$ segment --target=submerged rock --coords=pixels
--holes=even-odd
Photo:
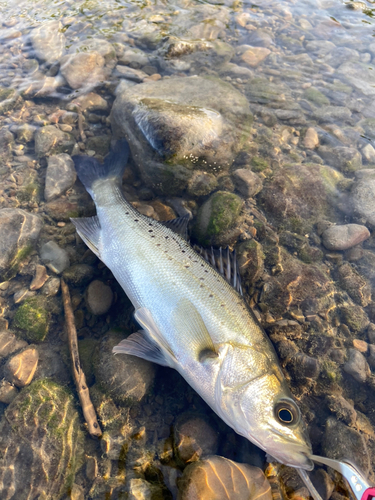
[[[203,456],[211,455],[217,453],[218,441],[218,435],[206,421],[202,417],[187,414],[187,415],[180,416],[174,427],[174,440],[176,451],[180,460],[186,463],[199,460]]]
[[[13,322],[14,327],[20,330],[23,336],[30,342],[43,342],[49,330],[49,322],[50,316],[48,310],[46,309],[45,298],[38,296],[26,300],[20,305],[15,314]]]
[[[30,34],[30,39],[36,56],[39,59],[46,62],[51,65],[59,61],[64,52],[66,40],[62,30],[63,27],[60,21],[43,21],[42,24],[38,27],[32,30]]]
[[[178,484],[179,489],[178,500],[205,500],[209,498],[213,500],[227,500],[231,499],[242,500],[272,500],[271,490],[270,486],[261,469],[250,465],[237,463],[220,456],[212,456],[204,460],[196,462],[185,468],[183,475]]]
[[[40,128],[35,135],[35,151],[38,158],[44,157],[44,156],[62,153],[66,153],[70,154],[72,151],[75,143],[74,138],[70,134],[66,133],[52,125],[48,125]]]
[[[229,84],[215,77],[189,77],[183,78],[173,77],[169,79],[144,83],[133,87],[118,95],[113,106],[111,116],[112,128],[120,135],[124,135],[129,141],[133,156],[144,180],[159,190],[168,192],[169,195],[185,189],[195,169],[216,173],[228,170],[236,154],[249,134],[252,118],[247,100]]]
[[[17,498],[17,500],[26,500],[30,498],[44,498],[48,500],[60,500],[72,486],[75,475],[83,460],[83,437],[80,427],[79,418],[72,395],[64,388],[48,379],[35,382],[28,387],[23,389],[8,407],[0,423],[0,498]]]
[[[361,170],[356,172],[356,181],[351,191],[351,199],[354,211],[366,219],[371,225],[375,226],[375,206],[374,202],[375,196],[375,171],[368,169],[370,170]]]
[[[344,225],[333,225],[325,230],[322,234],[323,245],[329,250],[346,250],[361,243],[370,237],[370,233],[366,226],[355,224],[348,224]]]
[[[9,279],[15,275],[21,263],[33,249],[38,239],[42,226],[42,220],[37,216],[20,209],[12,208],[5,208],[0,210],[0,278],[5,279]]]
[[[364,383],[370,374],[370,369],[366,360],[362,353],[355,349],[349,349],[348,352],[349,358],[347,362],[343,365],[343,370],[354,378],[357,382]]]
[[[97,315],[101,315],[107,313],[111,306],[113,298],[113,293],[110,287],[106,285],[102,282],[98,280],[95,280],[91,282],[86,291],[85,299],[88,307],[92,314]]]
[[[329,164],[341,171],[341,172],[348,173],[354,172],[362,168],[362,155],[357,149],[348,147],[340,146],[335,147],[325,146],[320,146],[318,150],[319,155]]]
[[[39,356],[38,351],[34,348],[28,348],[10,358],[5,366],[5,375],[8,381],[14,385],[21,388],[31,383],[37,368]]]
[[[77,177],[73,161],[69,155],[63,153],[58,155],[50,156],[48,159],[48,163],[46,176],[44,196],[47,202],[52,200],[58,197],[74,185]]]
[[[68,254],[65,249],[60,248],[54,241],[49,241],[42,246],[40,250],[40,256],[42,260],[47,266],[50,269],[57,274],[61,274],[64,270],[68,268],[70,264],[70,260]]]

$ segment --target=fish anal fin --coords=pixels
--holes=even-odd
[[[99,246],[101,229],[98,217],[96,216],[86,218],[71,218],[71,220],[75,226],[78,233],[82,239],[91,250],[95,254],[100,258]]]
[[[190,220],[190,215],[187,214],[187,215],[166,221],[159,222],[163,225],[171,229],[176,233],[178,234],[187,241],[188,241],[188,224]]]
[[[163,355],[166,361],[166,365],[171,366],[177,362],[176,358],[168,342],[158,328],[151,313],[148,309],[143,307],[136,310],[134,316],[136,320],[145,331],[152,341],[156,344]]]
[[[116,346],[112,349],[115,354],[121,353],[135,356],[160,365],[165,366],[169,366],[168,362],[157,344],[150,340],[146,331],[140,331],[130,335],[130,336],[123,340]]]
[[[174,310],[172,320],[175,327],[182,337],[186,342],[185,349],[191,351],[194,358],[202,362],[209,357],[217,357],[217,350],[214,345],[213,341],[202,318],[197,309],[191,301],[187,299],[181,299]]]

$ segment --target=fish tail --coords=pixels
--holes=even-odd
[[[93,185],[97,180],[113,178],[116,181],[120,183],[125,169],[129,154],[129,146],[125,138],[117,141],[105,158],[103,165],[95,158],[83,155],[76,155],[72,157],[74,162],[78,177],[85,187],[91,196],[93,192]]]

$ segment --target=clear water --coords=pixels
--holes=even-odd
[[[138,404],[120,404],[102,393],[101,379],[92,363],[99,365],[102,338],[110,331],[135,331],[131,305],[109,271],[95,259],[78,238],[68,216],[95,214],[93,204],[78,181],[54,201],[44,199],[47,154],[37,154],[35,136],[42,126],[52,125],[71,135],[69,154],[85,153],[102,160],[113,137],[109,116],[118,91],[144,81],[168,81],[169,77],[210,76],[229,83],[248,100],[255,121],[228,174],[219,169],[210,171],[219,183],[203,195],[192,188],[177,190],[145,181],[133,157],[124,179],[125,195],[144,213],[162,220],[192,212],[194,228],[201,206],[216,189],[233,192],[244,200],[241,215],[217,244],[230,244],[240,254],[246,297],[274,344],[307,424],[315,454],[328,453],[333,445],[328,434],[343,436],[336,458],[357,460],[370,477],[374,477],[375,378],[372,371],[375,366],[375,310],[370,293],[375,282],[374,264],[375,188],[375,104],[375,73],[374,4],[368,0],[362,2],[331,0],[302,1],[220,2],[30,1],[1,1],[0,54],[0,208],[19,208],[41,217],[44,224],[36,246],[0,285],[0,331],[13,331],[22,336],[14,317],[26,298],[43,296],[49,314],[49,332],[45,340],[37,344],[39,363],[33,379],[49,378],[73,390],[75,406],[80,407],[70,371],[61,295],[54,271],[48,270],[49,286],[30,293],[29,288],[45,242],[52,240],[67,251],[71,265],[84,264],[91,267],[86,277],[69,283],[77,325],[82,361],[105,438],[98,442],[89,438],[79,413],[85,435],[83,463],[66,498],[127,498],[132,479],[142,478],[155,490],[144,498],[177,498],[177,480],[187,464],[176,451],[180,423],[198,417],[197,455],[218,454],[236,461],[264,467],[265,455],[228,428],[177,374],[159,367],[149,391]],[[92,39],[107,40],[114,51],[104,73],[93,71],[87,81],[73,86],[61,69],[61,60],[66,53],[93,52]],[[96,278],[110,287],[114,295],[112,307],[103,315],[92,314],[87,306],[87,285]],[[264,188],[250,199],[229,176],[232,171],[249,167],[261,180]],[[275,494],[279,483],[290,498],[307,494],[295,476],[277,470],[271,478]],[[324,231],[331,225],[358,224],[350,244],[335,246]],[[108,103],[92,111],[71,106],[71,101],[90,92],[98,93]],[[20,479],[39,485],[39,470],[31,459],[15,466]],[[51,21],[61,22],[45,39],[37,53],[33,33]],[[0,455],[0,476],[5,497],[14,499],[1,472],[4,458]],[[347,493],[333,475],[335,500]],[[253,240],[259,244],[258,250],[247,253],[242,245]],[[0,376],[6,376],[8,357],[0,358]],[[28,485],[21,498],[39,498]],[[8,405],[0,402],[0,416],[5,422]],[[93,47],[108,58],[107,45]],[[214,443],[209,446],[204,425],[208,426]],[[54,50],[42,61],[43,46]],[[178,42],[182,40],[191,48],[185,51]],[[200,231],[193,230],[194,243]],[[133,59],[123,55],[130,49]]]

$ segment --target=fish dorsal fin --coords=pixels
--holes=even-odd
[[[208,358],[217,357],[217,351],[210,335],[201,316],[196,308],[189,299],[181,299],[172,314],[172,320],[177,332],[181,332],[181,339],[185,346],[186,351],[191,351],[195,359],[199,360],[201,362]]]
[[[204,258],[216,271],[220,273],[227,282],[239,293],[243,296],[240,273],[235,250],[230,251],[229,247],[223,250],[222,248],[216,249],[212,248],[207,250],[195,245],[194,250]]]
[[[113,352],[116,354],[121,353],[136,356],[163,366],[170,366],[162,351],[156,343],[151,340],[147,332],[142,330],[142,331],[137,332],[130,335],[113,348]]]
[[[86,218],[71,218],[71,220],[75,226],[78,233],[82,239],[91,250],[95,254],[100,258],[99,246],[101,229],[98,217],[96,216]]]
[[[187,215],[166,221],[159,222],[162,224],[162,225],[171,229],[178,234],[187,241],[188,241],[188,224],[190,219],[190,215],[188,213]]]

